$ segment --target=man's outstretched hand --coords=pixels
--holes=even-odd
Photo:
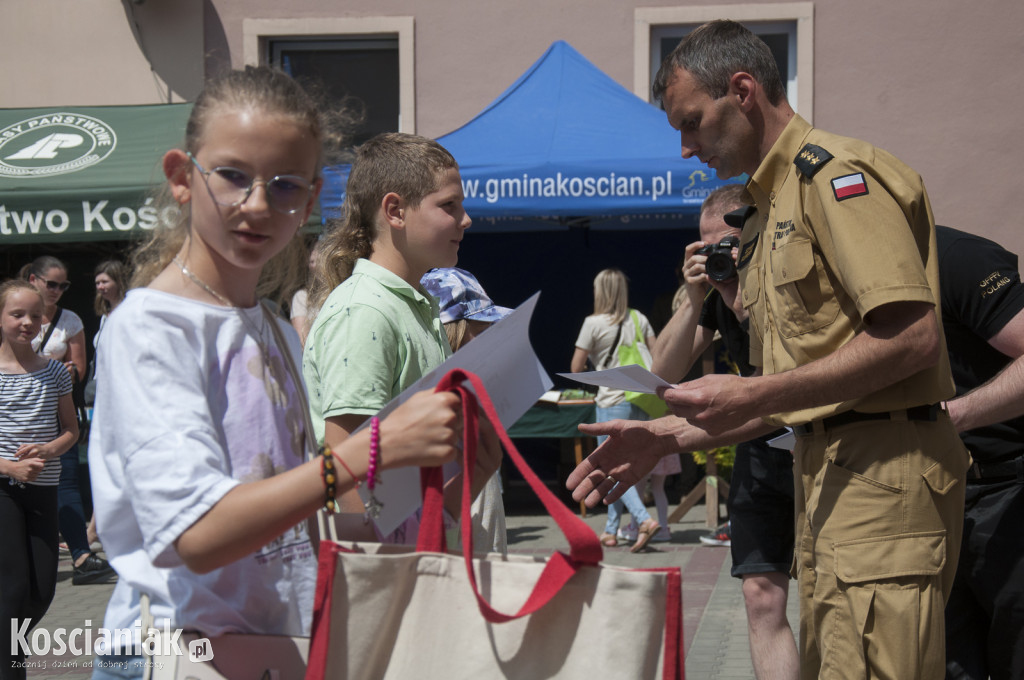
[[[592,435],[608,435],[608,439],[580,464],[570,475],[566,484],[574,500],[583,502],[592,509],[601,502],[612,503],[650,472],[661,457],[672,452],[671,440],[655,433],[653,425],[656,421],[613,420],[601,423],[579,425],[581,433]]]

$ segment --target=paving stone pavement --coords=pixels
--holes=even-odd
[[[672,525],[672,542],[654,543],[642,553],[630,554],[628,545],[605,549],[605,562],[633,568],[679,566],[683,568],[684,630],[687,680],[752,680],[754,676],[749,654],[746,618],[739,580],[729,576],[731,561],[728,548],[707,546],[699,543],[699,537],[706,532],[704,507],[698,504],[679,523]],[[102,626],[103,614],[113,588],[112,584],[73,586],[71,559],[64,554],[60,562],[56,596],[47,614],[38,626],[54,633],[59,629],[88,628],[94,632]],[[546,516],[513,514],[507,518],[510,552],[526,554],[549,554],[552,550],[566,548],[566,543],[553,521]],[[67,652],[59,655],[52,648],[49,654],[29,658],[28,678],[45,679],[82,680],[91,676],[92,656],[77,657]],[[599,510],[583,520],[598,534],[603,529],[605,518],[604,510]],[[790,596],[789,617],[792,626],[798,623],[794,583]]]

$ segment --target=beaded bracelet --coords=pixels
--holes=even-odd
[[[325,487],[325,496],[324,507],[327,513],[332,514],[337,513],[336,492],[336,474],[333,461],[337,460],[354,481],[357,488],[361,485],[360,481],[353,473],[343,459],[335,455],[331,447],[325,444],[319,451],[321,458],[321,472]]]
[[[380,454],[380,447],[379,418],[373,416],[370,422],[370,442],[367,481],[367,487],[369,494],[369,499],[364,504],[367,516],[375,519],[379,517],[383,505],[374,494],[375,487],[379,481],[378,470]]]
[[[328,514],[333,514],[337,511],[336,504],[336,477],[333,459],[334,459],[333,452],[329,446],[325,445],[319,448],[319,452],[321,459],[321,473],[325,488],[325,493],[324,508]]]

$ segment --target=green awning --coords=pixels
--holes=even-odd
[[[191,103],[142,106],[77,107],[0,110],[0,244],[71,242],[126,239],[152,228],[156,221],[156,210],[151,206],[153,191],[164,182],[160,159],[168,149],[181,145]]]

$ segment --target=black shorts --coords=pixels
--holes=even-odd
[[[964,528],[958,568],[945,611],[947,677],[1008,679],[1024,677],[1024,533],[1020,530],[1024,515],[1024,481],[978,481],[967,479]]]
[[[776,433],[738,445],[730,486],[728,505],[731,527],[732,576],[773,572],[790,573],[794,549],[794,496],[793,457],[790,451],[769,447],[766,441],[781,433]]]

